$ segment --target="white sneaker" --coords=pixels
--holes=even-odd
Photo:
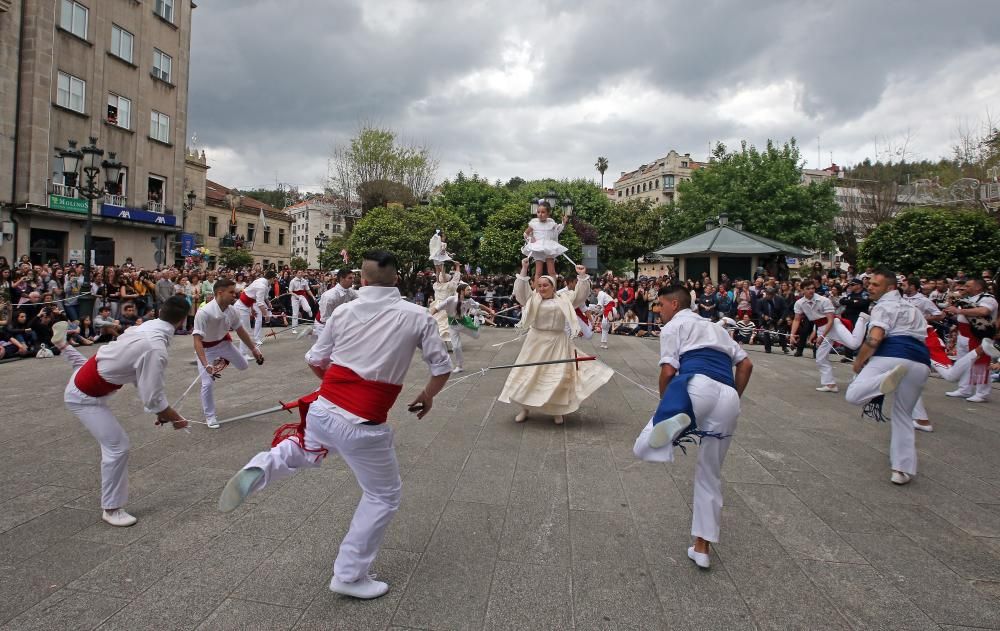
[[[832,386],[828,385],[824,385],[816,388],[816,391],[823,392],[830,392],[835,393],[839,392],[839,388],[836,384]]]
[[[137,519],[122,508],[118,508],[110,511],[105,509],[102,514],[102,519],[109,524],[116,527],[128,527],[137,523]]]
[[[960,398],[965,398],[971,396],[970,393],[964,391],[960,389],[952,391],[946,392],[945,395],[949,397]]]
[[[463,372],[463,368],[460,366],[455,366],[451,372],[454,374],[457,373]]]
[[[914,420],[913,423],[915,430],[926,432],[933,432],[933,426],[929,423],[925,425],[921,424]]]
[[[600,348],[604,349],[608,349],[609,348],[607,344],[606,343],[602,343],[600,346]]]
[[[220,512],[227,513],[234,510],[243,503],[243,502],[250,493],[251,488],[264,473],[262,469],[255,467],[240,470],[226,484],[221,494],[218,507]]]
[[[988,338],[983,338],[981,345],[982,350],[985,354],[995,361],[1000,359],[1000,348],[997,347],[992,339]],[[53,337],[53,341],[55,342],[55,337]]]
[[[374,574],[350,583],[341,581],[335,577],[332,578],[329,587],[330,591],[340,594],[362,599],[373,599],[381,596],[388,592],[389,588],[388,584],[384,582],[373,580]]]
[[[523,422],[527,419],[528,415],[528,409],[522,409],[522,411],[515,416],[514,420],[519,423]]]
[[[977,394],[966,398],[965,401],[972,403],[983,403],[988,401],[988,397]]]
[[[220,425],[216,416],[211,416],[206,418],[206,423],[207,427],[212,429],[216,429],[220,427]]]
[[[708,569],[710,566],[710,555],[708,554],[696,552],[693,546],[688,548],[688,557],[699,567],[703,569]]]
[[[891,477],[891,483],[898,485],[903,485],[907,484],[911,481],[913,477],[909,474],[903,472],[897,471],[893,471]]]
[[[298,333],[298,329],[296,328],[292,328],[291,331],[291,333]]]
[[[665,419],[654,425],[647,440],[648,446],[654,449],[657,449],[671,445],[676,438],[690,425],[691,419],[686,413],[679,413],[669,418]]]
[[[68,326],[68,322],[64,321],[60,321],[52,324],[52,336],[51,340],[53,345],[58,349],[63,349],[66,345],[67,332]]]
[[[897,389],[899,384],[906,375],[909,369],[902,365],[897,365],[884,377],[879,387],[880,393],[884,395],[892,393]]]
[[[554,423],[554,424],[558,425],[562,425],[564,422],[564,417],[561,415],[557,415],[553,417]]]

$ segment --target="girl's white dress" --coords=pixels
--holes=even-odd
[[[532,218],[529,223],[529,227],[533,230],[531,236],[527,238],[526,242],[521,251],[525,256],[529,256],[536,260],[544,260],[548,258],[557,258],[568,250],[560,244],[558,238],[564,227],[562,223],[556,222],[552,218],[548,218],[543,222],[537,218]]]
[[[441,239],[440,235],[436,233],[430,240],[429,245],[429,258],[435,265],[439,265],[453,260],[452,259],[447,251],[447,244]]]
[[[448,342],[452,341],[448,318],[448,314],[442,308],[443,302],[450,297],[456,295],[461,276],[458,272],[454,272],[442,281],[440,277],[432,286],[434,293],[434,301],[428,306],[432,306],[439,310],[433,316],[437,323],[439,332],[443,341]]]
[[[611,379],[614,370],[599,361],[556,364],[511,369],[498,400],[504,403],[514,403],[546,415],[567,415],[577,410],[583,401]],[[568,323],[574,338],[581,330],[574,308],[583,304],[591,289],[589,278],[581,276],[575,289],[546,300],[530,288],[528,277],[517,275],[514,286],[514,296],[523,307],[521,326],[528,328],[528,333],[515,363],[525,363],[573,358],[575,348],[565,329]]]

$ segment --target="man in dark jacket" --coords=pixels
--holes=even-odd
[[[761,328],[765,329],[760,338],[763,342],[766,353],[771,353],[772,341],[778,339],[784,353],[788,355],[788,339],[786,335],[779,335],[775,333],[778,326],[787,313],[788,307],[785,300],[776,291],[775,287],[767,287],[764,293],[764,297],[758,301]]]

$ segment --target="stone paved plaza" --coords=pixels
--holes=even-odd
[[[71,370],[60,358],[0,364],[0,628],[7,629],[652,629],[1000,629],[1000,394],[983,406],[943,397],[944,382],[931,379],[925,399],[938,431],[917,436],[920,474],[909,487],[895,487],[888,482],[888,427],[865,420],[838,395],[815,393],[817,373],[811,360],[751,352],[756,367],[726,466],[723,541],[714,551],[712,571],[699,571],[687,558],[695,448],[670,466],[638,462],[631,456],[631,445],[657,400],[619,375],[560,427],[540,417],[515,425],[514,408],[495,402],[507,373],[497,371],[467,379],[440,396],[431,415],[419,422],[403,409],[427,375],[418,358],[392,415],[402,472],[404,499],[373,569],[392,586],[387,597],[359,602],[327,591],[333,559],[360,493],[339,458],[268,489],[228,516],[216,511],[218,492],[232,473],[269,442],[284,414],[230,424],[215,432],[196,425],[191,435],[155,427],[128,386],[112,404],[131,437],[130,479],[135,527],[117,530],[99,520],[99,450],[94,440],[62,406],[62,390]],[[216,393],[221,417],[251,411],[309,392],[317,383],[301,359],[309,342],[290,338],[265,345],[266,365],[239,375],[227,370]],[[601,358],[630,378],[655,387],[657,343],[639,339],[615,338]],[[468,369],[513,361],[520,343],[492,347],[517,332],[486,330],[479,341],[466,341]],[[177,337],[171,353],[169,397],[178,397],[194,376],[189,337]],[[200,419],[196,392],[182,410]],[[842,387],[850,377],[848,365],[835,365]],[[597,350],[591,342],[580,342],[581,352]]]

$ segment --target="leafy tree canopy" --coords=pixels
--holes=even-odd
[[[231,269],[236,269],[244,267],[250,267],[255,263],[252,254],[247,250],[240,248],[222,248],[218,257],[218,262],[220,266]]]
[[[308,263],[306,259],[294,255],[291,259],[289,264],[292,270],[306,270],[308,267]]]
[[[793,138],[779,147],[769,140],[763,152],[743,141],[739,151],[730,151],[720,142],[713,151],[713,162],[693,172],[690,181],[679,182],[679,203],[664,212],[664,240],[669,243],[704,231],[705,222],[723,213],[728,214],[730,221],[741,220],[748,231],[805,248],[826,251],[833,243],[833,220],[838,211],[832,181],[802,185],[799,150]]]
[[[447,180],[440,186],[440,195],[434,199],[434,203],[448,209],[462,218],[475,234],[481,233],[490,215],[498,210],[511,200],[511,194],[508,188],[492,184],[475,173],[470,178],[460,171],[453,181]]]
[[[952,276],[957,270],[964,270],[974,275],[985,269],[995,270],[1000,264],[1000,226],[997,221],[981,211],[928,208],[921,208],[906,211],[875,228],[860,246],[860,260],[863,265],[886,266],[898,273],[911,274],[932,278]]]

